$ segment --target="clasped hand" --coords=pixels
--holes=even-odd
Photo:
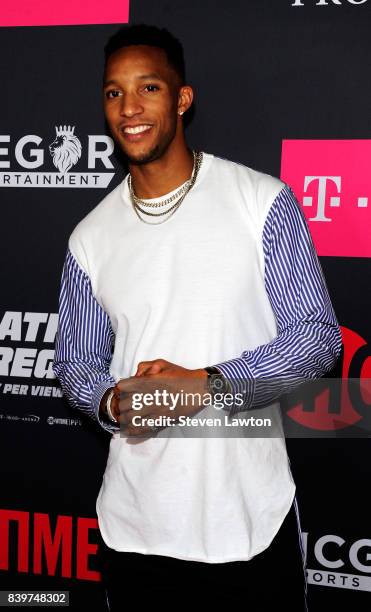
[[[166,422],[166,416],[173,423],[181,416],[191,416],[203,409],[202,397],[207,391],[206,383],[207,373],[203,368],[191,370],[169,362],[163,359],[139,362],[135,376],[119,380],[115,385],[113,403],[115,413],[124,432],[130,436],[147,436],[153,434],[153,428],[146,424],[148,419],[157,419],[161,417],[160,422]]]

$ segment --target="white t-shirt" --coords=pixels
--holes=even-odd
[[[139,361],[162,358],[187,368],[200,368],[240,356],[242,352],[268,342],[277,335],[276,321],[264,285],[263,226],[271,205],[284,186],[279,180],[210,154],[205,154],[196,183],[169,221],[156,226],[139,221],[130,201],[127,178],[78,224],[70,238],[69,249],[90,278],[95,298],[108,314],[115,334],[115,345],[110,371],[116,381],[134,375]],[[108,459],[96,506],[100,531],[107,545],[115,550],[163,555],[184,559],[214,563],[250,559],[268,547],[293,503],[295,488],[289,465],[284,437],[251,437],[241,429],[241,437],[206,435],[194,438],[185,428],[175,427],[148,438],[136,440],[113,433]],[[280,429],[280,414],[277,404],[259,411],[259,416],[270,417]],[[202,414],[211,414],[213,407],[203,409]]]

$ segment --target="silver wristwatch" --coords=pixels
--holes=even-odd
[[[226,394],[224,393],[230,392],[230,388],[229,383],[225,376],[214,366],[204,368],[208,374],[207,383],[207,387],[209,392],[213,397],[217,393]]]

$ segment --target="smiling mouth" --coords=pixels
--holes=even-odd
[[[121,133],[131,135],[141,134],[145,132],[146,132],[152,128],[152,125],[146,124],[142,124],[144,125],[132,126],[128,126],[121,129]]]

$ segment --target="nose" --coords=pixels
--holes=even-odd
[[[129,93],[127,92],[121,96],[121,101],[120,114],[127,117],[132,117],[143,112],[143,107],[138,97],[135,93]]]

